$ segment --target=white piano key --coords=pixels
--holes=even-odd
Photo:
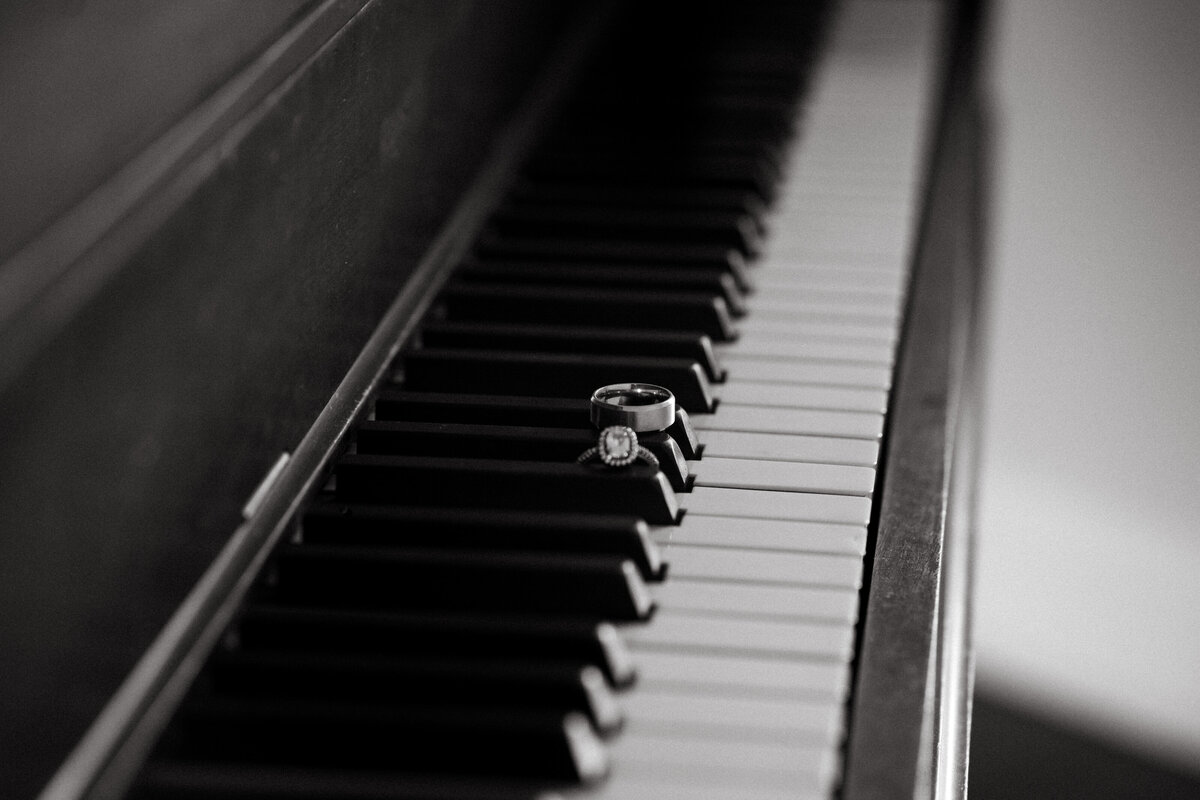
[[[801,694],[824,697],[836,701],[844,699],[849,689],[850,670],[848,665],[832,662],[743,657],[730,655],[706,655],[691,653],[676,653],[642,650],[637,652],[638,687],[682,686],[693,687],[713,694],[750,695],[769,697]]]
[[[910,225],[913,221],[913,203],[885,199],[850,197],[825,197],[817,198],[805,193],[792,193],[779,197],[773,207],[774,213],[767,218],[768,232],[774,232],[773,222],[776,218],[789,221],[816,215],[840,216],[852,219],[866,219],[903,222]]]
[[[910,195],[914,187],[914,176],[898,172],[880,173],[870,171],[869,165],[853,168],[848,167],[855,155],[852,151],[836,149],[837,143],[824,144],[815,134],[811,141],[814,147],[824,146],[824,152],[814,150],[810,157],[799,156],[790,166],[790,176],[795,178],[794,188],[782,196],[786,197],[819,192],[825,188],[864,190],[863,194],[870,196],[904,198]],[[823,131],[816,128],[809,129],[814,134],[821,133],[821,138],[835,138],[842,131],[842,125],[852,125],[855,120],[851,117],[840,121]],[[883,152],[905,152],[911,145],[907,142],[878,142]]]
[[[840,275],[824,270],[779,265],[761,269],[751,273],[756,293],[789,296],[806,293],[834,296],[838,295],[875,297],[881,301],[885,298],[894,303],[902,299],[905,287],[903,276],[891,270],[873,269],[859,272],[874,272],[874,277],[859,282],[856,275],[849,273]]]
[[[716,581],[706,578],[691,578],[672,574],[670,581],[652,585],[649,590],[658,607],[674,613],[708,616],[733,616],[785,620],[802,619],[826,622],[841,622],[852,625],[858,620],[858,589],[850,586],[779,584],[756,582]]]
[[[904,273],[907,264],[906,253],[872,253],[868,252],[819,255],[804,254],[799,256],[784,254],[775,254],[766,249],[759,256],[760,260],[753,263],[774,264],[786,263],[796,265],[828,266],[833,265],[861,269],[877,270],[900,276]]]
[[[691,414],[693,426],[697,431],[720,430],[768,433],[783,433],[879,440],[883,429],[883,414],[868,412],[756,406],[721,403],[718,414]],[[787,372],[792,364],[781,365],[780,372]],[[733,379],[734,375],[732,366],[727,366]]]
[[[792,462],[768,462],[758,460],[710,457],[688,463],[689,473],[695,477],[697,487],[720,487],[871,496],[875,481],[875,472],[872,468],[831,464]]]
[[[834,767],[826,767],[827,774],[804,775],[790,778],[781,786],[776,780],[763,785],[764,778],[757,778],[755,771],[717,766],[711,767],[673,764],[665,757],[660,764],[654,760],[656,749],[649,747],[639,751],[637,758],[628,765],[616,764],[611,775],[600,786],[560,791],[546,797],[591,798],[598,800],[731,800],[811,800],[828,797],[829,786],[832,782]],[[833,753],[826,753],[826,757],[833,763]]]
[[[875,467],[878,462],[879,442],[860,439],[784,434],[707,430],[703,435],[706,457],[758,459],[787,462],[791,461]]]
[[[646,782],[645,788],[635,789],[627,784],[616,794],[607,796],[626,798],[715,797],[763,797],[756,792],[786,793],[766,796],[794,798],[799,787],[821,790],[831,782],[836,763],[825,746],[797,746],[793,743],[743,742],[630,731],[628,745],[623,739],[614,746],[613,753],[618,765],[613,774],[612,782],[620,787],[623,780]],[[670,783],[690,789],[688,793],[674,794],[674,789],[663,787],[664,773],[670,774]]]
[[[860,585],[861,561],[858,557],[831,554],[783,552],[718,547],[671,544],[663,548],[671,575],[681,577],[731,581],[764,582],[798,585],[838,587],[857,591]]]
[[[820,158],[816,152],[810,158],[797,158],[790,176],[806,190],[816,186],[849,184],[853,186],[865,186],[878,187],[893,191],[902,196],[907,196],[915,189],[916,175],[898,170],[879,170],[868,164],[857,164],[847,158],[829,157]],[[893,152],[904,152],[911,146],[909,142],[895,142]]]
[[[892,186],[875,186],[847,182],[843,183],[830,181],[817,184],[811,183],[805,186],[802,191],[792,193],[784,196],[785,201],[789,202],[799,198],[815,200],[827,198],[837,200],[859,202],[882,202],[900,203],[907,199],[906,193],[900,188]],[[769,239],[763,247],[762,253],[772,253]]]
[[[714,347],[718,356],[734,350],[742,355],[785,359],[863,363],[890,366],[894,358],[894,347],[889,343],[847,343],[803,337],[787,338],[751,331],[742,334],[735,343]]]
[[[714,616],[756,616],[766,618],[797,619],[854,624],[857,618],[858,589],[848,586],[775,585],[761,583],[691,578],[672,569],[669,581],[648,587],[658,607],[673,612]]]
[[[776,620],[724,617],[682,613],[660,609],[649,624],[631,623],[620,626],[622,634],[632,649],[647,648],[664,651],[774,655],[780,657],[802,657],[847,662],[852,655],[854,635],[853,628],[845,625],[799,620]]]
[[[842,719],[841,708],[823,699],[783,698],[753,698],[714,696],[701,691],[676,691],[647,687],[637,692],[628,705],[636,705],[636,714],[629,710],[630,728],[645,731],[660,731],[672,734],[710,732],[718,736],[723,734],[732,738],[744,733],[748,738],[785,739],[822,743],[834,740],[841,733]]]
[[[751,274],[756,292],[767,293],[798,288],[816,288],[828,290],[845,290],[866,289],[889,293],[897,297],[902,295],[906,281],[903,271],[889,268],[843,268],[816,266],[776,259],[769,263],[761,263]]]
[[[758,519],[734,516],[715,516],[690,511],[679,525],[650,526],[650,537],[658,544],[677,544],[701,546],[757,548],[793,552],[811,552],[845,554],[860,556],[864,554],[867,535],[866,524],[844,524],[776,519]]]
[[[785,253],[797,245],[806,245],[819,248],[853,248],[876,252],[903,252],[912,234],[908,226],[865,218],[843,218],[835,220],[828,217],[811,217],[785,228],[781,227],[766,250],[773,254]]]
[[[799,156],[789,164],[789,176],[794,179],[792,185],[800,192],[812,183],[819,183],[824,180],[843,177],[852,182],[870,182],[891,186],[903,185],[912,188],[916,175],[906,166],[887,165],[887,153],[872,154],[858,153],[848,150],[835,150],[836,143],[830,142],[822,153],[819,149]],[[854,121],[852,116],[824,129],[815,129],[822,136],[813,138],[814,145],[819,147],[826,135],[833,139],[841,125]],[[888,153],[907,152],[912,145],[912,141],[897,141],[888,149]]]
[[[897,341],[899,332],[895,326],[874,324],[858,324],[850,322],[813,320],[804,318],[795,320],[777,319],[760,320],[748,319],[739,321],[739,330],[742,335],[755,334],[773,334],[788,337],[803,337],[828,338],[843,341],[868,341],[893,343]],[[736,356],[736,348],[731,348],[727,354]]]
[[[734,351],[722,356],[722,363],[729,372],[731,378],[762,381],[874,388],[891,388],[891,369],[882,365],[843,364],[832,362],[818,362],[782,361],[775,359],[739,355]]]
[[[703,436],[705,457],[757,459],[788,462],[792,461],[873,467],[877,464],[879,449],[878,441],[792,434],[759,433],[739,431],[706,430]]]
[[[632,725],[628,734],[613,744],[612,755],[623,764],[653,761],[657,763],[707,765],[720,768],[766,770],[788,775],[793,779],[805,772],[817,772],[820,768],[824,757],[819,747],[796,747],[790,744],[757,741],[749,742],[725,739],[688,738],[685,733],[673,732],[667,735],[651,730],[640,730],[644,726]]]
[[[714,394],[724,402],[739,405],[756,405],[872,412],[883,414],[887,409],[888,393],[881,389],[800,385],[758,381],[731,379],[724,384],[714,386]]]
[[[800,315],[805,315],[827,319],[842,319],[857,323],[865,323],[897,324],[901,310],[899,302],[884,306],[850,300],[841,302],[822,302],[811,300],[788,298],[778,299],[770,296],[753,295],[746,299],[745,304],[748,314],[755,315],[790,318]],[[836,251],[814,250],[813,253],[836,252]]]
[[[798,269],[789,272],[780,266],[773,271],[763,271],[761,280],[766,284],[755,284],[760,288],[747,301],[747,308],[766,307],[768,302],[782,306],[785,302],[793,304],[816,304],[827,306],[836,311],[844,307],[851,308],[851,313],[864,313],[880,316],[891,316],[903,298],[901,277],[879,269],[888,280],[888,285],[883,285],[883,278],[875,278],[876,285],[853,286],[850,278],[844,277],[839,280],[825,276],[819,276],[825,283],[818,283],[816,277],[804,274]]]
[[[869,521],[871,500],[863,497],[791,492],[763,491],[714,487],[698,487],[691,492],[678,494],[681,508],[697,514],[751,518],[828,522],[865,525]]]
[[[896,289],[881,289],[867,286],[859,287],[828,288],[809,285],[807,286],[778,286],[771,291],[752,296],[748,302],[748,307],[761,297],[777,302],[788,300],[810,303],[818,303],[835,307],[843,305],[859,305],[865,308],[878,309],[889,312],[894,309],[900,297],[900,292]]]
[[[836,283],[841,278],[861,277],[864,281],[859,286],[874,286],[891,287],[894,281],[907,277],[907,263],[903,253],[890,253],[858,259],[831,260],[817,260],[805,258],[794,258],[779,254],[765,252],[750,264],[753,274],[771,275],[776,274],[783,276],[793,274],[799,279],[821,280],[826,279]],[[787,226],[787,221],[779,220],[774,223]],[[824,204],[831,201],[821,199],[819,203]],[[805,202],[819,202],[814,200]]]

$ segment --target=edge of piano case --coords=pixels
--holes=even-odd
[[[872,545],[873,555],[860,628],[861,645],[852,706],[844,793],[846,797],[961,796],[965,791],[970,685],[969,615],[970,487],[977,366],[977,283],[982,254],[981,230],[982,132],[976,68],[978,16],[975,4],[964,3],[951,27],[942,98],[916,263],[894,394]],[[602,24],[597,17],[576,25],[572,41],[560,48],[531,102],[502,136],[493,156],[434,242],[318,420],[199,585],[46,791],[43,797],[105,797],[119,793],[234,612],[251,579],[273,545],[286,534],[292,516],[343,443],[352,421],[364,409],[402,342],[486,216],[572,70],[571,65]]]
[[[989,124],[987,101],[982,84],[985,11],[983,2],[961,2],[945,18],[940,107],[928,153],[927,187],[888,424],[873,539],[868,548],[869,575],[863,589],[865,600],[847,756],[845,798],[966,797],[973,671],[970,600],[973,554],[973,514],[983,358],[982,301],[985,283]]]

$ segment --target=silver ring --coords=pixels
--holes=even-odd
[[[626,383],[604,386],[594,391],[591,398],[591,421],[596,427],[625,426],[639,433],[663,431],[674,423],[676,417],[675,398],[669,390],[660,386],[644,383]]]
[[[577,462],[583,464],[597,459],[608,467],[625,467],[640,459],[654,467],[660,466],[658,460],[651,451],[639,444],[636,432],[629,427],[617,425],[604,428],[599,434],[597,445],[585,451],[577,458]]]

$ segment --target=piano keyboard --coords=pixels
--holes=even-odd
[[[133,797],[265,798],[762,798],[829,797],[839,786],[869,524],[920,195],[937,17],[934,3],[854,0],[838,10],[798,106],[794,103],[811,13],[781,6],[748,16],[773,32],[752,46],[733,24],[721,44],[668,78],[706,87],[644,117],[661,100],[628,83],[599,88],[548,137],[406,350],[330,484],[302,513],[295,536],[277,550],[137,779]],[[607,472],[572,463],[596,436],[587,426],[587,397],[596,386],[627,380],[667,385],[690,417],[691,428],[643,437],[663,465]],[[600,63],[620,77],[637,41]],[[669,167],[623,162],[639,146]]]
[[[691,415],[704,449],[702,460],[688,462],[696,487],[678,498],[686,514],[678,526],[654,525],[651,535],[670,566],[668,581],[651,587],[659,609],[650,625],[622,625],[639,669],[639,684],[623,701],[629,722],[612,746],[613,774],[601,789],[584,795],[617,798],[828,798],[838,782],[868,523],[917,212],[924,113],[930,101],[934,17],[927,5],[860,2],[844,6],[796,122],[798,139],[771,214],[763,252],[750,272],[757,291],[746,299],[737,341],[715,345],[728,377],[713,390],[720,401],[715,413]]]

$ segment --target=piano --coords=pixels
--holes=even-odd
[[[971,510],[986,202],[987,103],[981,85],[980,4],[934,0],[849,0],[827,3],[390,3],[379,0],[326,0],[301,4],[278,35],[100,188],[3,257],[0,317],[0,642],[0,784],[6,797],[75,798],[746,798],[952,798],[965,796],[972,673],[970,639]],[[640,432],[648,455],[624,467],[579,462],[599,435],[588,414],[593,389],[626,382],[668,387],[681,411],[669,427]]]

